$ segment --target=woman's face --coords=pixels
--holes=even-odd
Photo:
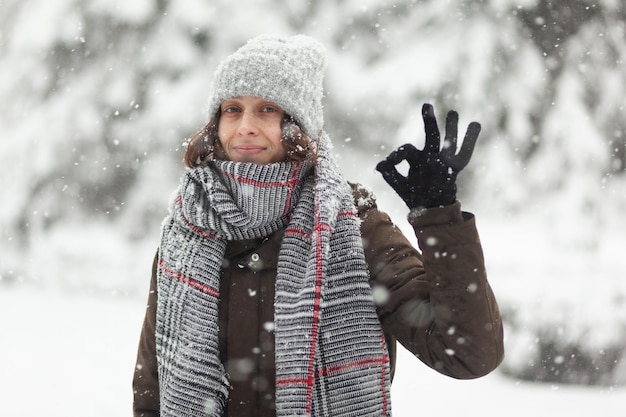
[[[258,97],[250,96],[242,96],[226,100],[221,103],[221,111],[218,128],[219,140],[227,159],[238,162],[250,162],[258,164],[267,164],[286,160],[286,152],[281,143],[281,122],[283,118],[284,112],[277,104]]]

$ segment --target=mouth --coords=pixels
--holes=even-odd
[[[265,150],[267,148],[257,145],[240,145],[235,147],[234,146],[235,151],[243,155],[252,155],[257,154]]]

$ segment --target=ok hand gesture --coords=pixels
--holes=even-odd
[[[458,114],[454,110],[447,113],[445,136],[442,148],[440,144],[440,133],[432,105],[425,103],[422,109],[422,117],[424,121],[426,138],[424,149],[420,151],[410,144],[405,144],[389,154],[386,159],[378,163],[376,168],[383,176],[385,180],[405,202],[410,209],[419,208],[429,208],[452,204],[456,199],[456,176],[468,164],[481,129],[480,123],[474,122],[470,123],[458,154],[457,152]],[[400,174],[395,166],[404,160],[408,162],[410,168],[407,177]]]

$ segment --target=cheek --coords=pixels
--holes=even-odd
[[[281,141],[283,133],[279,122],[278,126],[272,126],[272,128],[269,132],[268,136],[271,141],[272,141],[274,145],[278,145],[282,147]]]
[[[225,145],[229,142],[232,135],[227,124],[220,123],[218,127],[217,135],[218,137],[218,141],[220,141],[222,145]]]
[[[230,143],[229,137],[225,129],[220,126],[218,128],[216,141],[214,147],[215,156],[220,159],[229,159],[227,152],[229,141]]]

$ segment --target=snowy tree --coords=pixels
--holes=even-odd
[[[460,197],[485,221],[492,218],[499,227],[498,255],[507,257],[491,261],[487,236],[486,247],[492,280],[505,314],[510,353],[503,369],[521,378],[596,383],[614,381],[626,337],[626,286],[617,279],[624,276],[617,249],[624,243],[626,196],[626,68],[626,12],[620,0],[445,0],[363,0],[288,2],[277,1],[122,0],[5,0],[0,3],[0,185],[6,198],[0,208],[0,282],[29,282],[84,291],[141,292],[170,194],[179,179],[183,141],[206,122],[205,104],[212,72],[218,62],[252,36],[266,32],[284,34],[307,33],[325,42],[329,53],[325,105],[326,128],[337,143],[337,152],[364,158],[371,167],[394,146],[423,139],[418,112],[423,102],[432,102],[441,118],[450,107],[459,110],[462,124],[476,119],[484,125],[471,166],[461,175]],[[368,180],[373,174],[347,165],[346,171],[358,180]],[[526,286],[509,277],[524,277]],[[575,285],[581,292],[562,290]],[[596,325],[600,317],[609,329]],[[589,307],[594,314],[579,314]]]

